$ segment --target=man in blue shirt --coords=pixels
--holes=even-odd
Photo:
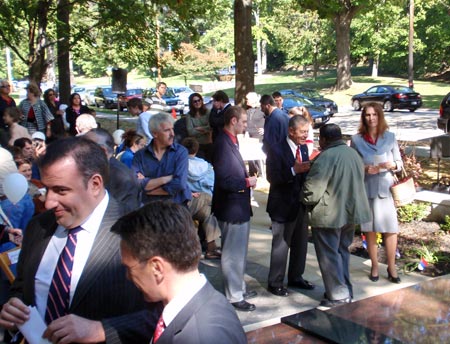
[[[188,153],[186,148],[174,142],[174,132],[173,125],[174,121],[169,114],[161,113],[152,116],[149,122],[149,128],[153,138],[150,144],[145,148],[137,152],[134,157],[132,167],[140,180],[142,191],[142,202],[147,203],[153,200],[171,200],[177,203],[186,205],[191,198],[191,192],[187,184],[188,164]]]

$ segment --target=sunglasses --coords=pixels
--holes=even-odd
[[[200,99],[195,99],[194,101],[193,99],[193,104],[199,103],[203,101]]]

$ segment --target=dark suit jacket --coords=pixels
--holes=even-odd
[[[217,137],[222,130],[223,130],[224,124],[224,112],[225,112],[227,108],[231,106],[231,104],[227,104],[222,110],[218,110],[214,108],[211,110],[209,118],[210,127],[212,128],[212,135],[213,143]]]
[[[215,140],[214,145],[213,165],[215,174],[215,178],[212,209],[214,214],[218,220],[232,223],[245,222],[249,221],[252,214],[250,202],[250,189],[246,185],[246,177],[248,177],[245,165],[237,146],[233,144],[230,137],[226,133],[222,131]]]
[[[267,154],[270,148],[286,138],[288,131],[289,116],[284,112],[278,108],[275,108],[270,115],[266,117],[264,126],[263,147],[263,151]]]
[[[121,208],[124,214],[128,213],[139,208],[140,202],[140,186],[133,171],[124,164],[113,157],[109,158],[110,176],[109,181],[106,187],[112,197],[119,202]]]
[[[105,330],[107,343],[148,343],[152,336],[159,315],[154,306],[145,303],[141,293],[126,277],[126,272],[121,262],[119,248],[120,237],[110,232],[111,227],[122,213],[120,208],[116,201],[111,198],[96,237],[89,257],[79,281],[70,307],[69,312],[92,320],[101,320]],[[48,211],[35,217],[30,223],[25,234],[17,268],[17,277],[11,288],[11,295],[22,299],[26,305],[35,305],[35,277],[39,264],[47,246],[57,227],[56,219],[52,211]]]
[[[231,344],[248,343],[241,324],[233,308],[223,295],[214,289],[208,281],[205,286],[198,292],[180,312],[167,327],[159,338],[156,344],[167,344],[171,343],[188,344]]]
[[[267,211],[272,220],[281,223],[290,222],[296,219],[300,205],[300,191],[307,173],[304,173],[293,176],[291,168],[294,166],[295,158],[289,145],[285,138],[269,149],[266,162],[266,168],[267,178],[270,184],[270,187],[267,206]],[[306,145],[301,145],[302,161],[308,161],[308,149]]]

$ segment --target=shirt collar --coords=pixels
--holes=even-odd
[[[237,145],[238,143],[237,136],[234,135],[226,129],[223,129],[225,134],[227,134],[230,138],[232,140],[233,144]]]

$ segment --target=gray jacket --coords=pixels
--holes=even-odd
[[[386,132],[378,138],[375,145],[368,143],[360,134],[352,135],[351,146],[356,149],[362,158],[365,165],[369,165],[374,164],[374,156],[385,154],[387,161],[394,161],[397,165],[397,169],[401,171],[402,161],[397,141],[394,134],[390,132]],[[390,195],[390,188],[394,182],[392,173],[390,171],[386,171],[373,175],[365,174],[365,184],[367,196],[371,199],[378,197],[385,198]]]
[[[371,215],[364,185],[364,166],[361,159],[355,150],[350,148],[341,140],[330,144],[316,159],[312,164],[304,185],[303,194],[301,197],[302,202],[307,205],[310,213],[310,227],[331,228],[340,228],[347,224],[360,224],[371,220]]]

